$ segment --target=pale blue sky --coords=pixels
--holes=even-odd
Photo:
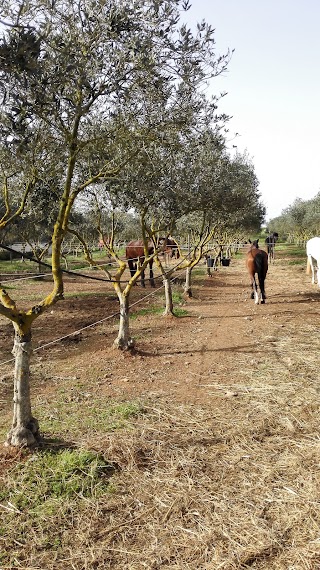
[[[260,184],[262,199],[267,208],[267,220],[280,215],[282,210],[293,202],[295,198],[312,199],[320,190],[320,155],[319,151],[320,119],[320,0],[193,0],[192,8],[183,16],[190,26],[203,18],[217,30],[215,34],[217,54],[223,54],[228,47],[235,50],[227,71],[223,76],[212,80],[210,88],[213,94],[224,90],[229,93],[220,103],[219,110],[233,116],[229,124],[230,133],[237,132],[241,135],[231,144],[237,144],[239,151],[247,150],[253,161]]]

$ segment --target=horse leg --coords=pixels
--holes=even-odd
[[[258,254],[256,258],[257,264],[257,272],[260,291],[261,304],[264,304],[266,299],[265,290],[265,281],[268,269],[268,259],[266,256],[262,256],[260,253],[258,257]]]
[[[310,264],[311,271],[312,275],[312,279],[311,281],[313,285],[315,282],[315,278],[314,263],[314,259],[311,255],[309,256],[308,256]]]
[[[135,262],[131,259],[128,259],[128,264],[130,272],[131,278],[133,277],[136,271],[136,266]]]
[[[320,268],[317,259],[311,256],[310,255],[311,259],[310,263],[312,274],[312,284],[315,284],[315,271],[317,275],[317,279],[318,287],[320,287]]]
[[[142,271],[141,274],[141,287],[145,288],[145,271]]]
[[[141,287],[145,288],[145,270],[141,271]],[[137,260],[137,268],[140,269],[144,261],[144,257],[139,257]]]
[[[254,292],[255,287],[254,289],[254,276],[251,276],[251,285],[252,291],[250,297],[252,299],[256,298],[255,297]]]
[[[251,278],[252,289],[251,298],[255,300],[255,304],[259,304],[259,298],[257,285],[255,277],[255,275],[252,275]]]
[[[255,304],[259,304],[259,298],[258,289],[255,277],[255,275],[254,274],[252,280],[253,294],[252,298],[254,298]]]
[[[318,286],[320,289],[320,264],[317,260],[317,280]]]
[[[265,290],[265,284],[264,286],[265,277],[261,277],[263,278],[259,279],[259,283],[261,296],[261,304],[265,304],[266,297]]]
[[[151,259],[149,263],[149,267],[150,273],[149,275],[150,279],[150,283],[151,287],[155,287],[155,283],[154,278],[152,266],[153,266],[153,259]]]

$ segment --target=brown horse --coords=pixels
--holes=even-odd
[[[265,279],[267,274],[268,268],[268,254],[263,250],[259,248],[258,240],[255,240],[252,244],[247,254],[246,260],[246,264],[251,280],[252,287],[252,291],[251,298],[254,299],[256,304],[259,304],[259,298],[258,289],[255,276],[257,273],[259,285],[260,290],[261,304],[264,304],[266,299],[265,290]]]
[[[133,240],[126,245],[126,256],[131,276],[133,277],[137,269],[137,264],[142,264],[145,259],[144,240]],[[159,238],[158,242],[158,246],[161,253],[169,255],[171,257],[179,257],[179,250],[177,242],[171,238]],[[151,258],[148,264],[149,266],[149,277],[151,286],[155,287],[153,272],[153,258]],[[148,241],[148,256],[151,256],[154,252],[154,247],[152,243]],[[145,288],[145,273],[144,270],[141,274],[141,286]]]

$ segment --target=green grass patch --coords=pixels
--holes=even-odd
[[[78,438],[91,432],[98,433],[105,433],[130,426],[130,420],[143,413],[143,408],[141,404],[137,402],[113,403],[109,405],[105,399],[96,397],[90,393],[72,386],[67,390],[62,388],[56,396],[54,403],[49,403],[45,408],[42,404],[38,411],[35,406],[35,416],[39,418],[41,431],[46,434],[57,435],[67,438]],[[82,413],[78,413],[81,408],[86,411]]]
[[[0,273],[7,273],[11,274],[18,273],[38,273],[38,263],[29,261],[24,262],[19,260],[7,261],[0,260]],[[43,268],[43,273],[48,272],[48,268]]]
[[[277,243],[275,248],[276,254],[279,252],[284,253],[288,256],[295,256],[306,257],[306,250],[304,246],[300,246],[284,244],[279,244]]]
[[[117,252],[117,253],[119,257],[123,257],[125,256],[126,248],[127,247],[124,247],[120,248]]]
[[[181,317],[186,316],[190,313],[186,310],[178,307],[176,308],[174,308],[174,315],[177,317]]]
[[[80,291],[69,293],[65,293],[64,296],[66,300],[66,298],[93,297],[91,298],[98,297],[106,297],[110,296],[114,297],[115,293],[106,290],[105,292],[97,291]]]
[[[183,293],[180,291],[172,291],[172,299],[174,306],[175,304],[184,303]]]
[[[163,308],[161,307],[156,306],[152,306],[147,308],[143,308],[137,311],[133,312],[130,313],[130,319],[134,320],[139,317],[141,316],[161,314],[163,312]]]
[[[302,266],[306,265],[306,259],[292,259],[294,260],[290,260],[286,263],[289,265],[298,265]]]
[[[112,465],[105,460],[102,456],[94,452],[78,449],[64,449],[57,452],[47,451],[34,453],[25,463],[18,464],[7,473],[6,485],[0,490],[0,501],[10,503],[19,511],[23,512],[27,509],[29,514],[38,515],[52,514],[63,501],[78,498],[95,498],[108,491],[108,479],[113,470]]]
[[[300,246],[284,244],[276,245],[275,258],[277,261],[277,259],[288,265],[302,265],[306,264],[306,252],[304,247]]]
[[[6,508],[1,510],[0,535],[0,567],[14,568],[29,567],[30,558],[48,550],[57,553],[63,546],[64,539],[63,534],[67,531],[72,532],[78,517],[87,512],[90,517],[90,510],[101,500],[106,500],[113,494],[116,487],[116,480],[109,480],[115,471],[115,465],[107,461],[102,454],[82,449],[62,449],[57,451],[47,450],[36,452],[27,459],[11,468],[0,481],[0,501]]]
[[[41,431],[44,436],[44,443],[49,440],[54,449],[41,449],[0,476],[0,503],[5,507],[1,509],[0,532],[0,567],[29,567],[30,557],[46,550],[59,551],[63,544],[62,529],[72,534],[74,522],[86,512],[91,510],[101,500],[107,503],[116,488],[117,478],[113,476],[115,467],[106,456],[90,450],[66,447],[61,450],[61,441],[79,441],[83,438],[95,441],[96,434],[102,435],[111,431],[133,429],[134,419],[144,412],[142,404],[136,401],[117,402],[100,396],[94,387],[85,382],[70,382],[57,389],[56,393],[34,406],[35,416],[39,418]]]
[[[192,270],[192,276],[195,277],[201,276],[201,277],[205,275],[206,273],[206,269],[202,268],[197,268]]]

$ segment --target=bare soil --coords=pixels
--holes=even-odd
[[[266,289],[267,304],[256,306],[250,298],[248,279],[243,260],[232,260],[230,267],[222,267],[210,278],[205,275],[194,280],[193,297],[180,304],[189,314],[176,318],[163,318],[158,314],[139,314],[140,310],[162,305],[163,288],[154,295],[152,289],[135,287],[131,296],[132,312],[138,312],[138,316],[131,322],[132,335],[136,340],[136,349],[133,353],[119,352],[111,346],[118,333],[118,302],[111,285],[96,281],[67,278],[65,287],[66,299],[36,321],[33,330],[35,382],[41,384],[41,376],[36,371],[40,363],[51,364],[58,375],[75,374],[77,379],[84,382],[95,373],[97,380],[108,377],[103,389],[108,395],[119,394],[124,398],[137,397],[152,393],[188,403],[199,401],[208,404],[208,381],[230,388],[241,383],[244,377],[268,356],[278,359],[280,355],[281,339],[293,334],[298,335],[301,330],[314,325],[320,297],[316,286],[312,286],[303,265],[287,266],[287,257],[282,257],[269,267]],[[28,308],[32,293],[32,305],[51,289],[46,277],[46,282],[33,280],[25,283],[13,283],[20,291],[10,293]],[[0,317],[0,362],[12,359],[11,353],[13,334],[12,324]],[[12,373],[12,363],[10,363],[2,379],[3,384]],[[215,397],[225,396],[221,387]],[[182,286],[173,289],[182,291]]]
[[[257,306],[252,302],[243,258],[233,259],[229,267],[222,267],[210,277],[203,275],[194,280],[193,297],[182,302],[187,315],[167,319],[158,314],[137,315],[131,324],[136,343],[135,352],[120,352],[112,347],[117,331],[117,299],[111,288],[100,282],[69,279],[66,284],[66,300],[38,320],[34,329],[34,348],[32,386],[33,399],[41,425],[41,409],[51,410],[55,428],[46,428],[44,438],[70,438],[74,444],[93,448],[108,454],[122,469],[122,481],[111,514],[90,519],[90,529],[83,530],[83,521],[74,523],[84,534],[72,534],[76,556],[70,562],[42,560],[43,568],[193,569],[218,570],[249,568],[292,570],[320,570],[320,524],[319,509],[320,491],[318,406],[319,402],[319,339],[317,319],[320,313],[320,292],[305,273],[305,265],[290,265],[287,253],[283,251],[269,269],[266,285],[267,303]],[[59,425],[59,413],[55,409],[56,392],[63,390],[67,402],[78,401],[83,414],[92,396],[108,401],[144,401],[147,419],[138,419],[135,432],[130,431],[124,436],[76,432]],[[12,363],[2,364],[1,391],[2,417],[5,426],[9,428],[11,411]],[[11,359],[12,326],[2,319],[0,335],[1,363]],[[162,290],[133,307],[133,311],[162,304]],[[20,458],[17,452],[2,448],[2,467],[6,469]],[[36,281],[31,284],[33,298],[42,297],[46,282]],[[135,287],[132,302],[153,291]],[[29,281],[20,297],[29,303],[30,287]],[[83,539],[93,554],[84,558]],[[49,346],[43,345],[65,336]],[[35,556],[32,564],[41,564]]]

